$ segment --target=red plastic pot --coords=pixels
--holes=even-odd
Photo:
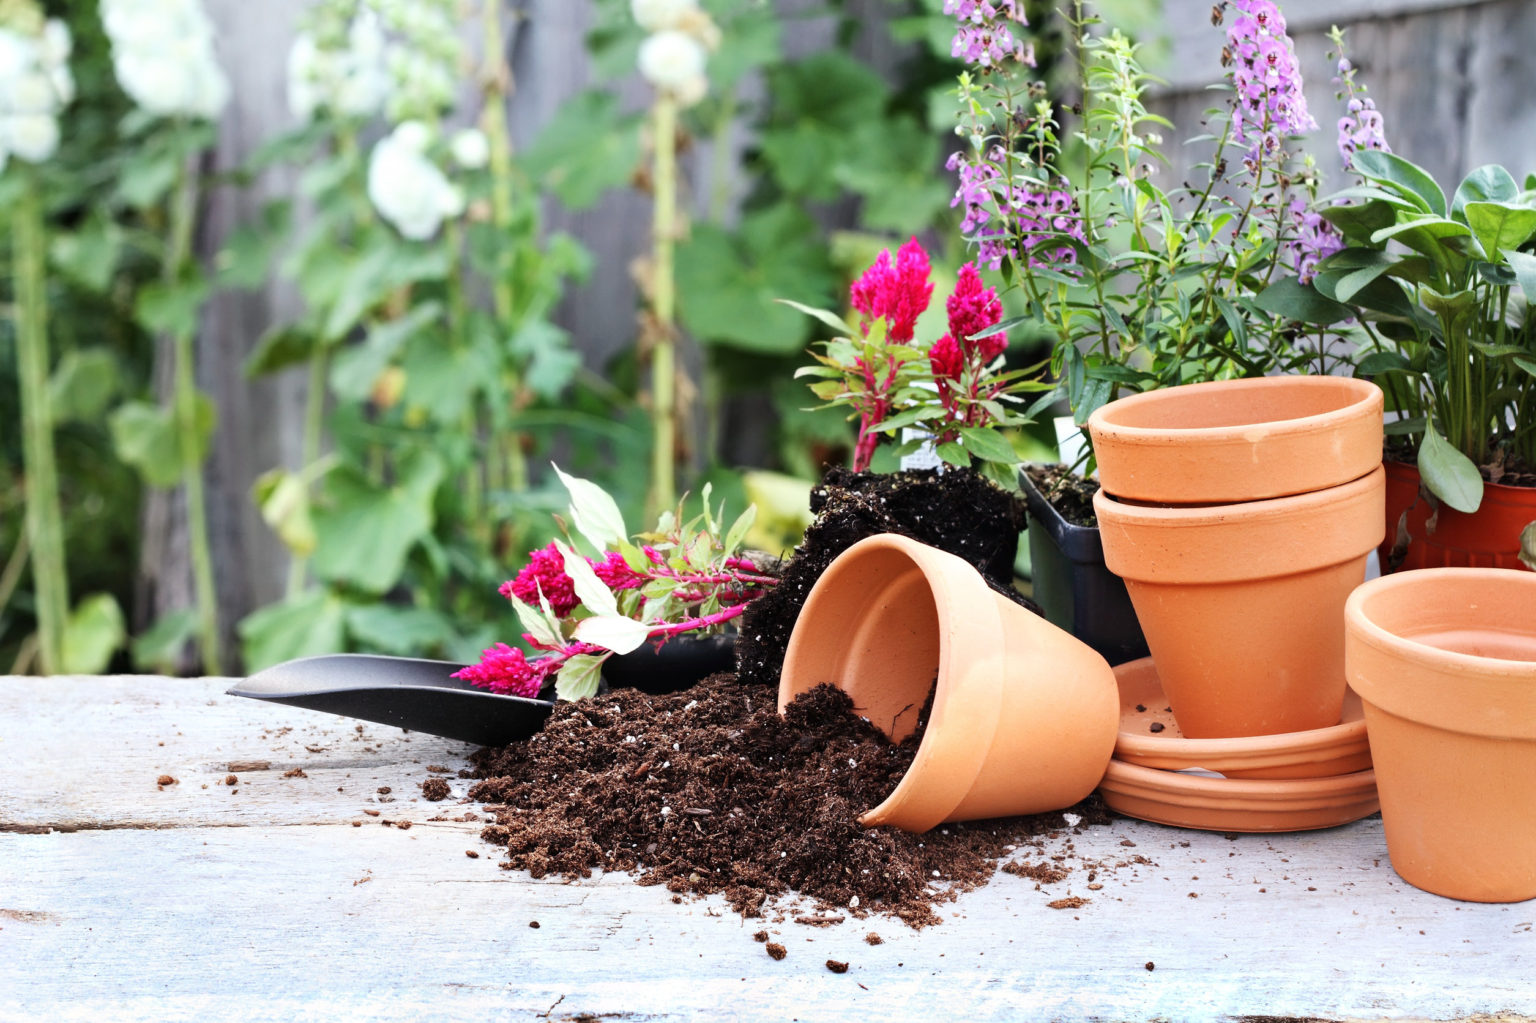
[[[1416,466],[1389,461],[1385,463],[1387,478],[1385,538],[1379,549],[1383,571],[1446,567],[1527,568],[1519,559],[1521,531],[1536,519],[1536,487],[1515,487],[1485,482],[1482,502],[1477,513],[1466,514],[1441,504],[1433,531],[1427,523],[1433,509],[1429,501],[1419,499],[1420,474]],[[1390,558],[1405,513],[1409,541],[1404,561],[1391,570]]]

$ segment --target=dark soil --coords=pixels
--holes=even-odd
[[[992,588],[1037,612],[1039,608],[1012,588],[1013,567],[1019,533],[1024,528],[1024,506],[1021,496],[1007,492],[971,470],[915,471],[890,474],[860,473],[834,468],[811,494],[811,509],[817,517],[790,559],[783,565],[781,581],[773,590],[754,601],[743,614],[736,652],[738,673],[744,683],[776,686],[788,642],[798,614],[816,581],[836,557],[859,540],[882,532],[896,533],[956,554],[977,567]]]
[[[1490,463],[1479,466],[1479,472],[1485,481],[1506,486],[1525,487],[1536,487],[1536,468],[1515,456],[1500,450]],[[1413,466],[1417,465],[1417,447],[1415,441],[1404,438],[1388,438],[1384,448],[1384,459]]]
[[[917,737],[896,746],[853,712],[847,695],[826,684],[801,697],[780,718],[773,688],[742,683],[722,673],[683,693],[656,695],[623,689],[590,700],[558,704],[541,733],[504,749],[482,749],[471,757],[477,779],[469,797],[489,804],[494,819],[481,836],[508,851],[502,868],[577,879],[599,870],[633,871],[640,885],[664,885],[678,896],[720,894],[743,916],[758,916],[777,899],[792,905],[798,896],[858,918],[877,911],[918,927],[938,921],[934,906],[987,882],[1001,860],[1065,827],[1061,813],[945,826],[923,835],[859,827],[855,818],[887,796],[913,759]],[[1090,825],[1110,820],[1095,797],[1072,809]],[[795,916],[806,923],[832,923],[844,917]]]
[[[1065,464],[1031,465],[1024,470],[1037,490],[1068,523],[1078,526],[1097,527],[1097,520],[1092,505],[1093,496],[1100,488],[1097,480],[1076,475]]]

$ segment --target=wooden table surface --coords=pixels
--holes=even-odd
[[[44,679],[0,677],[0,1020],[41,1020],[792,1019],[1222,1020],[1249,1017],[1464,1019],[1536,1018],[1536,904],[1461,904],[1412,889],[1389,868],[1379,818],[1321,832],[1231,838],[1126,820],[1054,838],[1078,857],[1150,860],[1105,871],[1091,891],[1081,870],[1050,886],[1005,874],[941,910],[945,922],[919,932],[879,917],[816,929],[789,921],[765,924],[789,955],[776,963],[751,936],[766,923],[739,918],[718,899],[673,903],[668,892],[615,874],[573,884],[504,871],[474,822],[427,820],[463,814],[466,782],[447,774],[454,796],[439,804],[420,798],[428,764],[462,768],[468,746],[419,734],[223,695],[230,680],[139,677]],[[1051,909],[1047,902],[1072,895],[1090,898],[1080,909]],[[827,971],[828,958],[851,964],[843,976]]]

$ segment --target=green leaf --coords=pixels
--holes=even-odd
[[[1536,521],[1525,526],[1520,535],[1521,549],[1519,555],[1520,560],[1529,569],[1536,571]]]
[[[557,540],[555,546],[562,556],[566,573],[571,578],[574,590],[581,603],[595,615],[618,616],[616,599],[612,591],[602,582],[586,559],[563,543]]]
[[[929,223],[946,210],[953,193],[952,183],[931,173],[939,158],[939,139],[910,116],[888,116],[859,123],[835,152],[829,178],[863,198],[861,223],[870,229],[909,233],[913,227]]]
[[[596,694],[600,685],[602,665],[610,655],[583,654],[570,657],[562,665],[557,675],[555,691],[559,700],[574,701],[590,697]]]
[[[815,308],[784,298],[779,298],[775,301],[815,318],[835,330],[841,332],[841,336],[852,336],[855,330],[839,316],[827,310]]]
[[[569,512],[576,530],[600,553],[619,543],[628,539],[628,532],[617,503],[602,487],[587,480],[569,475],[551,462],[555,471],[570,496]]]
[[[1432,425],[1424,430],[1418,457],[1418,466],[1425,483],[1436,496],[1455,510],[1470,514],[1478,511],[1483,493],[1483,480],[1475,464],[1465,455],[1449,444]]]
[[[546,127],[523,153],[522,164],[529,178],[542,188],[553,192],[565,206],[577,210],[592,206],[607,191],[625,185],[641,163],[640,117],[620,110],[620,97],[615,91],[593,89],[570,98],[549,120]]]
[[[1529,304],[1536,305],[1536,255],[1505,249],[1502,254],[1514,272],[1523,294]]]
[[[288,240],[286,228],[292,205],[290,200],[283,199],[265,203],[254,222],[243,225],[232,233],[214,259],[219,285],[250,290],[263,285],[269,278],[279,250]]]
[[[243,657],[247,671],[252,673],[297,658],[337,652],[344,649],[345,605],[336,597],[318,587],[290,599],[262,607],[239,622],[237,631],[241,638]]]
[[[1519,187],[1507,170],[1501,166],[1489,164],[1479,167],[1468,173],[1459,185],[1452,200],[1450,215],[1454,219],[1465,220],[1464,209],[1470,202],[1511,202],[1519,196]],[[1491,256],[1493,250],[1488,250]]]
[[[1006,463],[1018,463],[1020,459],[1006,439],[994,430],[977,427],[967,427],[960,430],[965,448],[979,459],[983,461]]]
[[[243,370],[246,377],[253,378],[305,363],[319,349],[318,340],[312,330],[297,324],[282,324],[269,329],[262,335],[244,363]]]
[[[579,641],[593,644],[620,654],[629,653],[643,645],[650,633],[650,626],[622,615],[598,615],[583,620],[577,624],[573,637]]]
[[[431,299],[415,306],[402,317],[381,323],[371,328],[362,343],[349,346],[337,353],[329,374],[331,386],[339,398],[352,401],[363,401],[370,395],[377,381],[405,347],[419,337],[427,337],[426,347],[438,352],[445,335],[443,304]]]
[[[1530,376],[1536,377],[1536,358],[1525,356],[1517,356],[1511,361]]]
[[[513,595],[511,600],[523,631],[531,636],[537,641],[548,646],[561,646],[564,641],[557,624],[548,608],[547,599],[542,601],[544,609],[536,609]]]
[[[438,649],[454,637],[454,627],[445,615],[435,609],[422,607],[404,607],[383,603],[347,607],[345,614],[346,630],[351,637],[368,647],[397,656],[424,656]]]
[[[310,287],[306,296],[313,304],[326,310],[320,333],[323,340],[330,342],[343,338],[371,311],[404,286],[443,279],[449,273],[449,253],[445,246],[405,242],[390,235],[383,235],[341,267],[333,291],[323,295],[315,294],[316,288]]]
[[[71,232],[60,232],[53,237],[50,247],[50,258],[64,273],[94,292],[103,293],[108,291],[122,251],[126,231],[99,208],[78,228]]]
[[[1442,217],[1447,214],[1447,204],[1443,191],[1430,174],[1411,162],[1397,155],[1379,150],[1361,149],[1354,154],[1351,165],[1354,171],[1407,198],[1421,200],[1426,210]]]
[[[168,194],[176,180],[180,164],[180,156],[162,146],[142,144],[127,148],[117,176],[117,197],[129,206],[139,209],[146,209],[155,205]]]
[[[542,347],[535,351],[524,372],[523,382],[535,395],[548,401],[557,401],[574,380],[582,365],[582,356],[568,345]]]
[[[84,598],[70,613],[64,625],[62,669],[63,674],[95,675],[103,672],[107,667],[114,652],[122,646],[127,636],[123,614],[115,598],[111,594],[99,593]]]
[[[1314,288],[1301,284],[1296,277],[1284,277],[1272,283],[1254,298],[1254,304],[1264,311],[1302,322],[1326,325],[1342,321],[1351,317],[1354,313],[1349,307],[1325,297]]]
[[[1367,242],[1376,232],[1395,223],[1397,218],[1394,208],[1387,202],[1377,199],[1361,205],[1337,205],[1324,208],[1319,211],[1320,215],[1339,230],[1347,238],[1356,242]]]
[[[1499,202],[1486,202],[1477,201],[1466,204],[1465,211],[1468,224],[1488,258],[1495,260],[1503,249],[1516,249],[1536,233],[1536,209]]]
[[[196,435],[190,439],[190,448],[184,448],[184,440],[179,437],[173,411],[148,402],[128,402],[115,409],[108,420],[114,448],[120,460],[136,469],[151,486],[170,487],[180,482],[184,465],[201,465],[214,429],[214,405],[206,396],[199,393],[196,397]]]
[[[145,330],[154,333],[164,333],[174,336],[184,336],[196,333],[199,312],[208,292],[207,284],[199,279],[170,283],[157,281],[146,285],[140,290],[135,303],[135,318]]]
[[[935,451],[945,463],[962,468],[969,467],[971,460],[969,452],[959,444],[954,442],[945,442],[936,446]]]
[[[295,557],[308,558],[314,551],[318,540],[312,520],[308,481],[302,476],[276,467],[258,477],[253,486],[253,497],[263,519]]]
[[[50,402],[56,420],[60,422],[73,421],[93,423],[99,420],[118,391],[122,377],[121,365],[113,352],[100,346],[69,351],[62,357],[49,382]]]
[[[744,538],[750,530],[756,518],[758,507],[754,504],[750,504],[736,519],[728,531],[724,543],[724,555],[728,557],[733,556]]]
[[[351,465],[339,468],[326,479],[323,501],[312,511],[317,544],[312,564],[316,574],[324,580],[347,583],[372,593],[384,593],[401,578],[409,551],[430,531],[435,520],[433,499],[445,472],[439,455],[419,450],[400,460],[397,481],[393,486],[378,486]]]
[[[1370,377],[1392,371],[1407,371],[1412,367],[1406,357],[1397,351],[1374,351],[1360,359],[1355,368],[1355,375],[1362,377]]]
[[[134,664],[140,670],[169,675],[175,673],[181,651],[197,632],[197,617],[195,609],[188,608],[169,613],[153,624],[148,630],[132,641],[131,650]]]

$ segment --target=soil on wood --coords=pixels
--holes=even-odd
[[[1092,507],[1093,496],[1100,489],[1098,480],[1077,475],[1067,466],[1062,464],[1030,465],[1025,470],[1034,486],[1051,506],[1069,523],[1076,526],[1097,527],[1097,520]]]
[[[950,469],[945,472],[858,473],[834,468],[811,493],[811,510],[817,516],[792,556],[783,566],[781,580],[773,590],[754,601],[743,614],[736,652],[738,673],[745,684],[777,685],[786,647],[800,610],[816,581],[836,557],[859,540],[880,533],[896,533],[953,553],[977,567],[991,587],[1038,613],[1038,607],[1013,589],[1013,566],[1019,534],[1024,526],[1024,505],[1021,496],[1007,492],[973,471]]]
[[[856,818],[886,797],[912,762],[919,736],[894,745],[867,721],[853,714],[848,695],[827,684],[810,691],[778,716],[774,691],[722,673],[683,693],[656,696],[625,689],[589,700],[558,704],[541,733],[506,748],[480,750],[471,758],[478,781],[468,793],[495,814],[481,837],[507,850],[503,868],[576,879],[600,870],[634,871],[638,883],[698,896],[720,893],[743,916],[759,916],[779,899],[778,918],[828,923],[830,916],[796,916],[787,910],[802,896],[818,908],[858,917],[880,912],[919,927],[938,921],[935,906],[988,881],[1000,862],[1066,828],[1062,813],[942,826],[924,835],[858,826]],[[1087,824],[1107,823],[1110,817],[1094,796],[1072,810]]]

